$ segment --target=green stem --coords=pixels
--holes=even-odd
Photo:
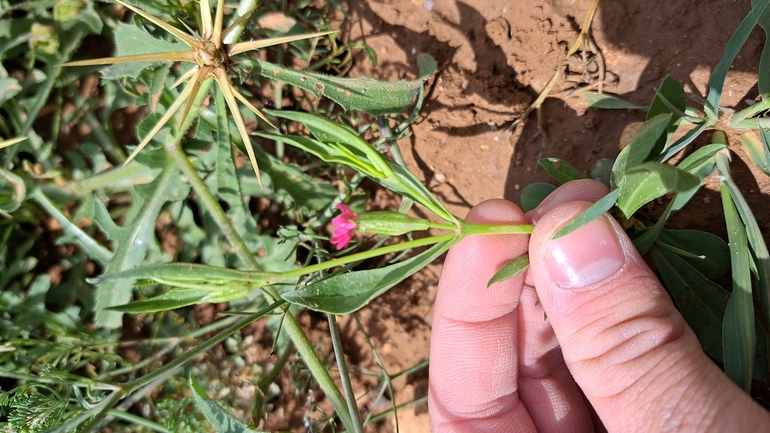
[[[233,248],[235,253],[244,264],[252,270],[260,270],[260,267],[255,257],[249,250],[239,233],[235,229],[214,195],[210,191],[207,186],[181,148],[178,141],[170,139],[166,142],[166,148],[173,159],[189,181],[201,201],[202,205],[210,214]]]
[[[461,231],[462,237],[473,235],[488,235],[511,234],[531,234],[534,227],[533,225],[523,224],[472,224],[474,223],[461,222]]]
[[[141,426],[163,433],[173,433],[168,429],[162,425],[149,420],[142,417],[125,412],[116,410],[111,410],[107,413],[114,417],[131,423],[134,425]]]
[[[61,211],[43,192],[40,188],[35,188],[30,196],[50,215],[62,226],[62,230],[69,235],[75,238],[78,245],[86,251],[90,257],[103,265],[111,261],[113,253],[106,248],[102,246],[95,240],[76,225],[71,222]]]
[[[203,205],[208,210],[243,263],[252,270],[261,270],[255,257],[249,250],[241,237],[234,228],[216,199],[177,143],[171,140],[166,143],[166,147],[182,171],[188,179]],[[352,425],[352,419],[348,416],[345,401],[339,389],[336,385],[293,315],[287,314],[284,319],[284,328],[295,345],[303,360],[323,391],[329,399],[341,420],[346,425]],[[274,299],[281,299],[277,291],[270,287],[264,287],[265,292]]]
[[[258,3],[258,0],[241,0],[233,17],[233,21],[253,11],[256,7]],[[231,30],[223,41],[223,43],[228,44],[234,43],[239,39],[249,20],[247,19],[242,21]]]
[[[175,369],[180,367],[185,363],[192,359],[196,356],[207,351],[228,338],[233,334],[243,328],[277,308],[287,303],[279,298],[279,300],[237,322],[216,335],[160,368],[152,371],[146,375],[128,382],[124,386],[128,393],[132,393],[147,384]]]
[[[458,236],[454,232],[441,235],[424,238],[386,246],[373,250],[366,251],[359,253],[345,256],[331,260],[285,272],[279,275],[282,280],[289,279],[316,272],[325,270],[350,263],[356,262],[383,255],[408,249],[431,245],[450,240]]]
[[[340,377],[344,392],[347,397],[347,404],[349,415],[353,421],[352,425],[345,426],[357,433],[362,433],[364,432],[359,415],[359,412],[355,396],[352,387],[349,374],[344,357],[340,335],[335,316],[331,314],[327,314],[329,324],[330,336],[332,342]]]

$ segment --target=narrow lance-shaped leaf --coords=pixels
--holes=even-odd
[[[745,228],[736,209],[727,187],[723,185],[721,192],[727,227],[731,255],[732,269],[733,290],[726,306],[723,327],[723,344],[725,372],[734,382],[746,392],[750,390],[756,346],[756,338],[754,326],[754,313],[751,283],[748,243]]]
[[[489,281],[487,284],[487,288],[491,287],[493,284],[513,278],[525,271],[529,266],[530,262],[528,253],[509,261],[499,270],[495,274]]]
[[[100,201],[96,200],[95,220],[112,239],[118,242],[118,247],[106,268],[107,273],[123,271],[135,268],[144,260],[148,247],[155,243],[154,230],[156,220],[163,205],[170,200],[176,200],[186,197],[190,186],[182,184],[178,169],[172,164],[166,163],[162,172],[152,183],[135,188],[133,208],[138,209],[132,219],[128,219],[125,227],[120,228],[114,225],[106,208]],[[96,287],[95,320],[96,325],[111,328],[120,326],[122,322],[120,313],[105,310],[107,307],[124,304],[130,300],[132,292],[130,280],[115,280]]]
[[[705,107],[705,112],[713,124],[717,123],[719,106],[722,91],[725,79],[731,65],[741,48],[760,19],[765,14],[767,9],[770,4],[770,0],[760,0],[753,4],[752,10],[749,13],[742,21],[727,43],[724,55],[713,71],[709,81],[709,90]]]
[[[602,216],[607,211],[615,204],[618,198],[620,190],[616,189],[605,196],[589,207],[563,228],[553,237],[555,239],[564,236]]]
[[[422,253],[403,262],[377,269],[340,274],[291,292],[283,293],[282,297],[289,302],[307,307],[313,310],[335,314],[347,314],[355,312],[394,286],[436,259],[457,241],[457,238],[439,243]]]
[[[256,65],[255,73],[272,80],[278,80],[310,92],[316,97],[325,96],[338,104],[347,110],[358,110],[374,115],[397,113],[402,111],[414,103],[427,77],[422,77],[412,81],[384,82],[367,77],[353,78],[341,78],[310,72],[294,70],[259,60],[253,60]]]

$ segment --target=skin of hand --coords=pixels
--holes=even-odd
[[[657,432],[670,431],[715,432],[770,431],[770,415],[736,385],[704,354],[696,337],[673,304],[669,296],[617,223],[606,215],[562,238],[551,239],[564,225],[608,192],[605,186],[589,179],[565,183],[526,216],[516,205],[504,200],[489,200],[471,209],[466,220],[477,223],[534,223],[533,235],[471,236],[452,247],[445,261],[435,305],[430,352],[429,410],[433,432]],[[508,261],[529,251],[531,265],[525,274],[486,288],[488,280]]]

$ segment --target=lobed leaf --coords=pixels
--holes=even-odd
[[[676,130],[678,122],[687,107],[686,95],[682,86],[677,80],[670,76],[666,76],[663,80],[659,89],[656,89],[656,94],[647,112],[646,120],[650,120],[659,115],[666,114],[671,114],[666,130],[666,134],[659,137],[649,154],[653,156],[659,155],[664,149]]]

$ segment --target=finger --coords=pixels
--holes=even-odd
[[[527,279],[520,299],[518,320],[519,354],[519,396],[529,411],[539,431],[552,432],[595,431],[591,417],[592,413],[586,404],[584,398],[565,365],[558,342],[539,302],[532,280]],[[591,201],[595,201],[607,194],[607,188],[601,183],[590,180],[579,180],[564,184],[551,193],[537,208],[525,214],[530,222],[535,222],[550,209],[562,203],[576,199]]]
[[[642,425],[645,431],[683,430],[702,431],[769,431],[770,417],[749,397],[738,389],[703,353],[696,337],[675,308],[666,292],[635,250],[632,243],[614,220],[604,216],[566,236],[552,240],[554,234],[591,204],[587,202],[571,202],[559,205],[540,218],[530,241],[531,271],[539,297],[561,347],[568,368],[609,431],[638,431]]]
[[[516,308],[522,287],[521,276],[487,287],[488,281],[504,263],[526,252],[529,236],[521,235],[470,236],[451,248],[444,265],[436,301],[431,334],[429,410],[434,432],[451,431],[465,432],[484,431],[536,431],[532,422],[518,396],[516,342]],[[468,216],[466,221],[480,223],[526,223],[525,217],[518,207],[504,200],[489,200],[475,207]]]
[[[539,302],[537,293],[532,286],[525,285],[521,295],[518,309],[519,367],[519,396],[533,420],[539,432],[591,432],[595,431],[590,412],[578,387],[572,378],[564,362],[559,344]]]

